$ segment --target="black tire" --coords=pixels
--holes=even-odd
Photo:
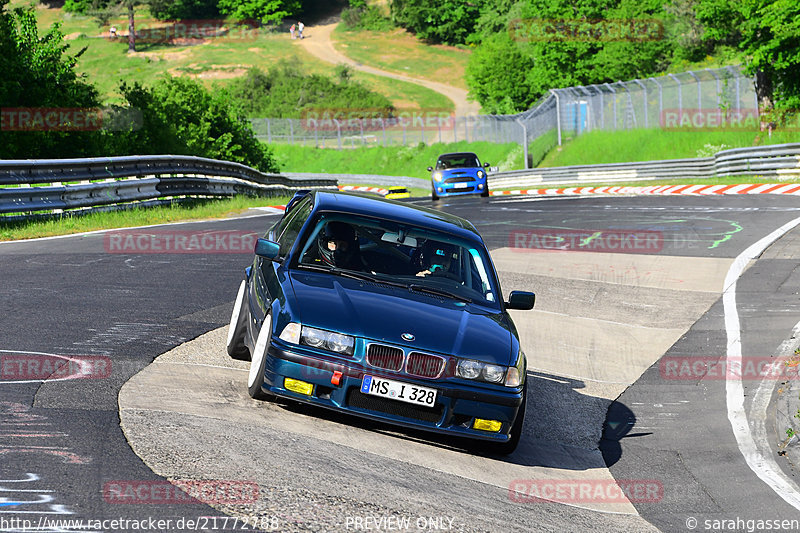
[[[253,399],[263,400],[269,397],[262,389],[268,349],[271,341],[272,323],[272,318],[269,312],[263,321],[254,350],[252,354],[250,368],[248,376],[248,393]]]
[[[483,197],[489,197],[490,195],[490,193],[488,187],[487,187],[481,192],[480,196]]]
[[[226,347],[228,355],[234,359],[247,361],[251,359],[249,350],[245,344],[245,337],[247,329],[248,313],[246,312],[247,308],[247,300],[246,281],[242,280],[233,308],[228,330]]]
[[[436,193],[435,188],[432,188],[431,197],[433,201],[437,201],[439,200],[439,196]]]

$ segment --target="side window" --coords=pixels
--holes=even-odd
[[[299,205],[295,206],[284,224],[280,224],[274,231],[274,236],[280,247],[280,256],[285,257],[291,249],[303,225],[309,217],[312,208],[310,200],[303,200]]]

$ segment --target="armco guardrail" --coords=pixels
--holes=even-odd
[[[237,194],[255,194],[263,196],[275,196],[288,193],[301,188],[336,188],[336,180],[324,177],[295,178],[274,174],[265,174],[243,164],[191,156],[162,156],[132,156],[54,160],[42,160],[0,161],[0,199],[0,214],[23,213],[98,207],[149,201],[181,196],[231,196]]]
[[[490,190],[525,189],[544,183],[576,183],[653,180],[666,179],[708,178],[743,175],[800,177],[800,143],[793,143],[761,147],[732,149],[719,152],[714,157],[610,164],[541,168],[490,174]]]
[[[369,174],[324,174],[328,178],[333,178],[343,184],[360,184],[377,185],[385,187],[390,186],[398,186],[424,188],[430,188],[430,179],[404,176],[393,176]],[[284,176],[300,179],[307,179],[315,176],[315,174],[305,173],[297,173],[285,172]]]

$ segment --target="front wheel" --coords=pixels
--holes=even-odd
[[[231,358],[246,361],[250,359],[250,353],[244,341],[247,328],[248,314],[245,312],[247,304],[246,283],[244,279],[240,285],[234,305],[228,330],[226,348],[228,354]]]
[[[436,192],[435,188],[436,187],[432,188],[431,196],[433,201],[438,201],[439,199],[439,197]]]
[[[268,349],[271,342],[272,319],[269,312],[265,317],[258,336],[254,350],[252,354],[248,378],[248,393],[253,399],[263,400],[269,397],[262,389],[264,382],[265,369]]]
[[[488,186],[480,193],[481,197],[488,197],[490,196],[490,192],[489,191]]]

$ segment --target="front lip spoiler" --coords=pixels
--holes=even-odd
[[[345,376],[360,379],[367,373],[391,379],[398,379],[397,375],[382,372],[380,369],[354,368],[346,362],[337,360],[330,360],[302,355],[280,348],[272,344],[267,351],[270,356],[311,367],[315,369],[333,372],[338,370]],[[436,386],[445,396],[455,399],[461,399],[498,405],[506,407],[519,407],[522,402],[521,396],[508,396],[495,393],[452,387],[435,381],[429,382],[426,386]],[[520,392],[515,389],[508,389],[508,393],[516,395]],[[417,380],[412,376],[401,376],[400,379]]]

